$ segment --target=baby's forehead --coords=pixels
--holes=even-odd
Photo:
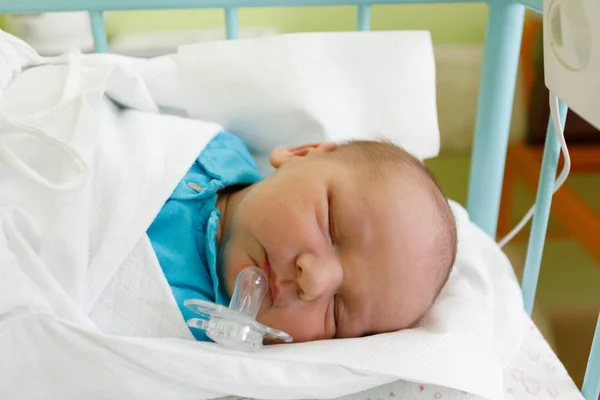
[[[361,172],[373,178],[383,178],[392,179],[398,177],[425,177],[428,173],[422,162],[402,148],[390,143],[367,141],[355,141],[340,145],[333,153],[338,162],[359,172]]]
[[[333,176],[337,186],[359,188],[360,192],[375,196],[379,201],[373,203],[396,204],[400,202],[404,204],[419,201],[427,200],[435,195],[431,189],[425,172],[419,170],[420,166],[416,166],[404,161],[399,161],[394,164],[387,162],[382,162],[369,158],[359,161],[346,157],[336,157],[335,162],[341,166],[342,173]]]

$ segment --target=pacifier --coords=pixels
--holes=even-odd
[[[252,266],[243,269],[237,277],[234,292],[228,307],[198,299],[189,299],[184,301],[185,306],[200,317],[187,320],[187,326],[205,331],[207,336],[215,342],[228,348],[250,352],[259,351],[263,346],[263,340],[266,339],[284,342],[292,342],[292,337],[285,332],[263,325],[255,320],[261,303],[266,293],[268,281],[265,273],[259,268]]]

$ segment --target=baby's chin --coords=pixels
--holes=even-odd
[[[261,304],[259,311],[256,318],[257,321],[262,324],[270,327],[276,329],[284,330],[277,320],[276,316],[274,315],[272,307],[269,298],[265,298]]]

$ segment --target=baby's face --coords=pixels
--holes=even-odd
[[[219,271],[229,294],[233,292],[237,275],[245,267],[255,265],[261,268],[269,278],[269,287],[257,318],[262,323],[289,333],[296,342],[324,339],[356,337],[406,328],[418,319],[429,307],[436,293],[435,281],[431,273],[414,267],[419,259],[428,256],[430,236],[427,228],[436,225],[427,220],[429,213],[423,211],[428,205],[418,187],[410,187],[409,181],[400,177],[373,181],[366,172],[353,167],[330,151],[285,160],[277,171],[263,181],[249,188],[233,212],[220,246]]]

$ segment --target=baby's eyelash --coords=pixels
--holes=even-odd
[[[333,336],[337,335],[338,327],[339,316],[338,315],[339,312],[338,295],[334,295],[333,302],[333,318],[335,330],[335,335]]]
[[[335,245],[334,234],[334,223],[332,215],[332,209],[330,204],[328,204],[329,209],[328,216],[328,224],[329,234],[330,240],[333,245]]]
[[[337,316],[338,312],[337,301],[337,295],[334,295],[333,305],[333,309],[334,321],[337,327]]]

